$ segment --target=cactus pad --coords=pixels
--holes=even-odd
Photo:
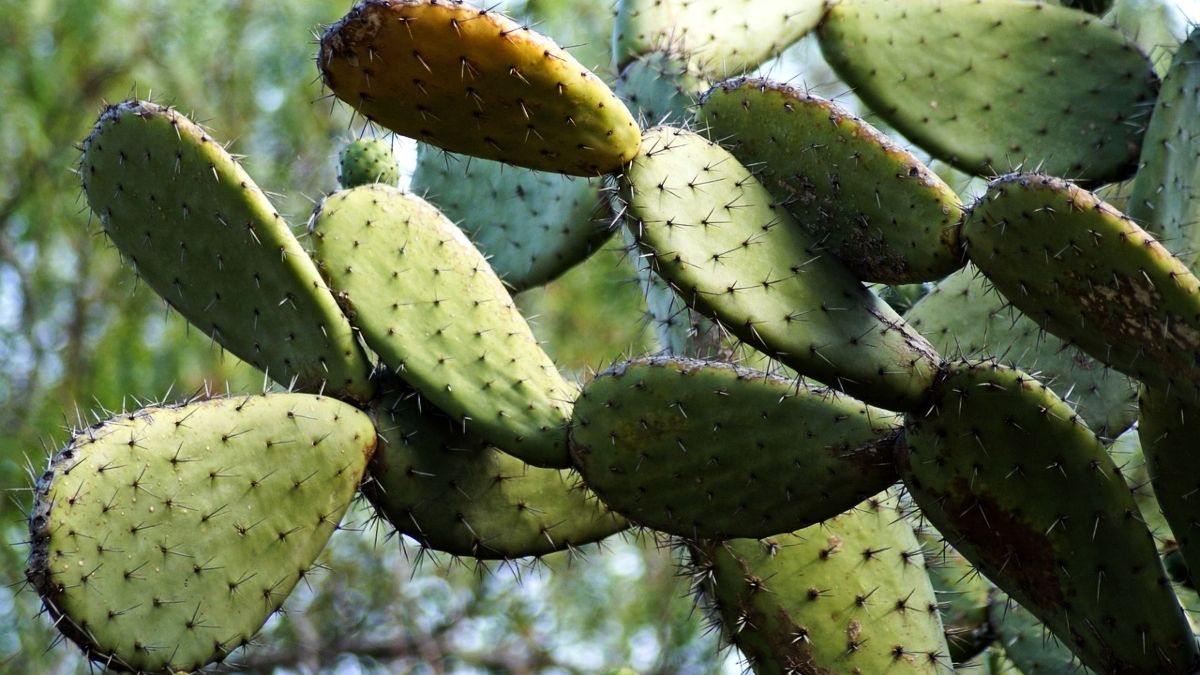
[[[1134,173],[1148,106],[1156,97],[1158,81],[1151,63],[1134,45],[1098,18],[1070,9],[1021,0],[843,0],[833,5],[820,30],[821,47],[833,68],[882,119],[935,156],[976,175],[995,175],[1031,166],[1050,174],[1114,182]]]
[[[324,391],[362,401],[371,398],[370,364],[315,266],[265,196],[236,161],[207,132],[172,109],[145,102],[131,101],[107,108],[84,143],[80,172],[88,201],[107,234],[150,286],[181,314],[233,354],[268,373],[275,381],[309,391]]]
[[[312,218],[317,257],[366,340],[382,361],[436,405],[488,441],[534,466],[568,467],[567,422],[577,390],[563,378],[538,343],[501,282],[466,236],[430,204],[411,194],[377,184],[337,193],[326,198]]]
[[[373,409],[382,443],[370,462],[371,481],[362,486],[365,495],[396,529],[432,549],[482,559],[507,559],[542,555],[597,541],[628,527],[626,521],[604,507],[570,472],[532,467],[500,451],[471,434],[400,382],[387,385]]]
[[[989,362],[947,364],[933,391],[929,412],[907,418],[907,447],[897,451],[898,461],[908,489],[927,519],[984,574],[1042,620],[1086,665],[1104,673],[1192,673],[1199,658],[1189,625],[1166,578],[1153,539],[1137,517],[1135,501],[1101,443],[1051,390],[1025,373]]]
[[[864,121],[834,103],[783,84],[758,79],[738,79],[719,84],[703,96],[697,116],[711,138],[725,146],[746,166],[762,167],[757,176],[800,225],[863,281],[891,284],[903,284],[937,280],[962,266],[964,258],[957,231],[963,208],[955,192],[919,160]]]
[[[598,182],[510,166],[494,161],[473,159],[462,161],[426,144],[419,149],[417,166],[410,190],[422,194],[462,229],[486,257],[498,276],[517,292],[549,282],[587,257],[611,234],[606,222],[597,222],[600,200]]]
[[[143,672],[193,671],[247,643],[307,573],[349,506],[377,440],[370,418],[350,406],[328,398],[299,394],[275,394],[195,402],[177,407],[149,408],[113,419],[78,433],[38,482],[30,527],[34,546],[26,573],[60,630],[83,648],[89,658],[107,666]]]
[[[670,51],[654,51],[637,57],[624,68],[614,85],[614,90],[621,99],[625,101],[644,126],[667,124],[682,126],[690,121],[696,100],[707,87],[707,83],[688,61],[685,55]]]
[[[753,69],[777,55],[816,27],[825,11],[825,0],[774,0],[758,3],[741,0],[619,0],[613,38],[614,62],[623,68],[635,57],[668,47],[690,55],[693,65],[721,77]]]
[[[697,134],[661,126],[646,133],[642,152],[622,179],[622,196],[628,205],[627,224],[658,274],[673,284],[688,304],[717,319],[734,335],[801,372],[876,406],[901,410],[919,403],[932,380],[938,358],[930,346],[881,300],[868,290],[835,258],[820,249],[815,239],[795,223],[745,167],[723,149]]]
[[[989,613],[991,621],[996,628],[997,640],[1003,647],[1004,652],[1014,665],[1016,672],[1022,675],[1089,675],[1094,672],[1083,665],[1070,649],[1049,631],[1032,613],[1003,594],[999,594]]]
[[[893,484],[897,479],[891,456],[900,426],[897,416],[827,390],[811,389],[792,381],[723,364],[681,359],[642,359],[616,365],[589,382],[576,403],[572,426],[572,455],[585,482],[607,505],[639,524],[676,535],[720,539],[735,537],[756,538],[793,531],[829,519]]]
[[[326,86],[371,121],[406,136],[450,150],[546,171],[593,176],[615,171],[637,154],[640,131],[634,119],[605,84],[553,41],[491,10],[478,10],[457,0],[364,0],[323,34],[318,61]]]
[[[399,168],[390,144],[384,140],[365,138],[347,144],[340,153],[338,182],[345,189],[373,183],[381,183],[394,186],[398,183],[400,176]]]
[[[718,616],[727,638],[739,647],[759,673],[914,673],[942,675],[951,668],[933,589],[926,574],[920,546],[907,522],[889,502],[872,499],[829,521],[788,534],[760,540],[736,539],[723,542],[701,541],[692,545],[694,571],[706,600]]]
[[[1179,47],[1153,112],[1143,145],[1142,162],[1129,198],[1129,215],[1157,238],[1195,272],[1200,273],[1200,201],[1196,187],[1200,182],[1200,98],[1196,95],[1200,86],[1200,28]]]
[[[998,590],[936,531],[926,526],[915,532],[924,549],[926,566],[934,589],[951,659],[955,663],[964,663],[982,652],[993,642],[995,635],[987,615]]]
[[[1095,358],[1150,385],[1167,389],[1196,403],[1200,397],[1200,281],[1148,233],[1090,193],[1058,179],[1034,175],[1014,175],[994,181],[983,198],[972,209],[963,228],[971,260],[1019,310],[1059,337],[1068,340]]]
[[[1061,397],[1070,397],[1083,421],[1100,436],[1113,439],[1136,421],[1136,386],[1128,377],[1110,369],[1070,344],[1046,332],[1034,321],[1009,305],[1005,298],[993,289],[976,267],[969,266],[945,279],[904,315],[906,321],[929,340],[941,354],[970,358],[989,358],[1033,373]]]
[[[1197,456],[1197,440],[1200,436],[1200,406],[1184,404],[1168,393],[1143,386],[1139,399],[1140,409],[1138,433],[1154,492],[1189,570],[1200,570],[1200,462]]]

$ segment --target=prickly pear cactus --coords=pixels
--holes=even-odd
[[[594,378],[579,395],[572,420],[572,455],[585,483],[609,506],[639,524],[679,536],[724,539],[734,537],[755,538],[794,531],[835,516],[897,481],[892,454],[900,429],[898,416],[828,390],[805,387],[792,381],[720,363],[658,357],[621,363]]]
[[[393,154],[390,143],[381,139],[363,138],[349,144],[340,152],[338,182],[345,189],[373,183],[381,183],[395,186],[400,178],[399,166]]]
[[[921,547],[906,520],[898,514],[892,501],[879,496],[825,522],[793,533],[760,540],[698,541],[690,544],[693,577],[728,639],[745,653],[757,673],[946,673],[950,663],[934,591],[927,576]]]
[[[326,31],[321,40],[318,62],[326,87],[369,119],[395,132],[450,150],[536,169],[593,177],[614,171],[637,154],[640,133],[634,118],[602,81],[551,40],[495,12],[477,9],[456,0],[366,0]]]
[[[720,321],[732,334],[804,374],[871,404],[901,410],[917,404],[929,388],[938,358],[930,346],[792,219],[745,167],[725,150],[698,134],[666,126],[647,131],[641,153],[622,177],[622,197],[627,205],[627,224],[640,249],[652,262],[655,272],[675,286],[687,304]]]
[[[982,572],[1040,619],[1091,668],[1110,673],[1191,673],[1200,661],[1190,627],[1167,580],[1152,537],[1135,514],[1138,508],[1105,449],[1063,401],[1026,373],[987,362],[948,364],[934,389],[929,411],[909,415],[906,424],[908,446],[897,454],[906,486],[926,517]]]
[[[269,394],[194,402],[174,407],[152,407],[115,418],[76,433],[39,480],[30,524],[33,548],[26,574],[58,627],[94,661],[109,667],[145,672],[193,671],[246,644],[306,574],[348,507],[377,443],[371,419],[351,406],[328,398],[299,394]]]
[[[537,467],[568,468],[567,425],[577,389],[566,381],[540,346],[500,280],[464,234],[431,205],[416,196],[377,183],[326,197],[311,220],[317,258],[368,343],[381,360],[434,404],[501,449]]]
[[[547,554],[592,543],[629,527],[625,520],[605,507],[571,472],[533,467],[497,449],[462,428],[462,424],[437,410],[403,382],[389,381],[373,408],[382,444],[370,462],[371,481],[362,487],[365,495],[397,530],[431,549],[479,559],[513,559]]]
[[[1096,17],[1072,9],[1021,0],[840,0],[831,7],[819,31],[823,53],[838,73],[878,115],[928,152],[964,171],[986,176],[1033,168],[1050,174],[1100,181],[1127,178],[1136,168],[1147,109],[1157,95],[1158,79],[1149,60],[1134,44]]]
[[[1200,279],[1144,230],[1089,192],[1060,179],[1038,175],[1014,175],[995,180],[964,221],[964,235],[971,260],[1015,307],[1054,334],[1071,342],[1098,360],[1155,387],[1165,388],[1193,403],[1200,401],[1200,297]]]
[[[962,206],[956,194],[922,162],[870,125],[835,103],[780,83],[759,79],[735,79],[708,90],[699,104],[698,118],[712,139],[727,147],[743,165],[761,167],[757,177],[786,208],[798,223],[863,281],[891,284],[905,284],[938,280],[962,266],[966,259],[958,236]]]
[[[317,270],[288,227],[250,177],[211,135],[176,111],[149,102],[129,101],[105,109],[85,143],[79,169],[88,203],[109,237],[139,274],[167,302],[218,344],[283,383],[306,391],[334,393],[360,401],[370,400],[374,389],[368,379],[371,368],[347,321]]]

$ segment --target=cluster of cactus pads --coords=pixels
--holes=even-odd
[[[326,86],[375,125],[423,141],[413,191],[401,191],[387,141],[357,141],[341,155],[342,190],[326,197],[310,219],[308,251],[222,144],[175,110],[134,100],[107,108],[84,143],[80,171],[91,212],[137,275],[222,348],[259,368],[289,391],[141,409],[78,431],[37,482],[28,577],[58,627],[94,661],[115,669],[162,673],[200,669],[247,643],[308,571],[359,488],[384,520],[428,548],[483,560],[545,555],[641,526],[677,541],[710,616],[758,673],[1195,673],[1200,654],[1185,608],[1200,605],[1186,568],[1200,569],[1200,461],[1200,317],[1197,92],[1199,32],[1184,41],[1161,86],[1152,61],[1101,13],[1109,2],[1045,3],[1010,0],[618,1],[612,89],[549,39],[497,13],[452,0],[364,0],[323,35],[317,60]],[[596,225],[605,212],[627,231],[663,351],[613,365],[581,386],[564,376],[541,348],[510,294],[549,281],[587,256],[616,229]],[[969,205],[917,156],[835,102],[771,80],[719,77],[755,68],[808,33],[872,111],[931,156],[992,182]],[[763,353],[775,374],[713,359],[723,339]],[[1126,215],[1088,191],[1137,176]],[[925,296],[901,311],[883,300],[915,287]]]

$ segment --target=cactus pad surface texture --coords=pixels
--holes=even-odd
[[[371,368],[346,319],[317,270],[288,227],[250,177],[210,134],[173,109],[142,101],[129,101],[107,108],[84,143],[80,171],[88,202],[106,233],[145,282],[194,325],[230,352],[271,375],[276,381],[302,390],[335,394],[366,402],[374,392],[368,378]]]
[[[95,662],[120,669],[160,673],[196,670],[247,643],[309,570],[351,502],[377,441],[371,420],[357,409],[332,399],[304,394],[269,394],[193,402],[175,407],[156,407],[117,417],[77,433],[38,481],[31,533],[34,544],[27,574],[59,628]]]
[[[1119,32],[1092,15],[1068,8],[1021,0],[841,0],[832,6],[819,31],[823,51],[831,65],[876,114],[922,148],[966,172],[986,176],[1033,168],[1053,175],[1112,182],[1130,176],[1136,168],[1148,107],[1157,95],[1158,79],[1148,58]]]
[[[327,88],[370,120],[397,133],[450,150],[537,169],[593,177],[617,170],[637,153],[640,132],[634,118],[603,82],[553,41],[493,11],[478,9],[456,0],[364,0],[323,34],[318,61]]]
[[[1154,540],[1136,514],[1135,501],[1102,444],[1078,419],[1073,410],[1041,383],[1021,371],[986,361],[949,363],[935,388],[929,412],[907,416],[907,448],[897,453],[906,486],[928,520],[985,575],[1034,614],[1089,667],[1104,673],[1192,673],[1200,662],[1192,632],[1160,562]]]
[[[327,196],[312,218],[316,255],[335,290],[341,293],[364,339],[386,364],[438,407],[499,448],[535,466],[568,468],[567,424],[577,389],[565,380],[539,344],[502,283],[467,237],[433,206],[414,195],[376,183]]]

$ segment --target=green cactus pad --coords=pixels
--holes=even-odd
[[[1188,36],[1193,24],[1191,17],[1195,9],[1191,2],[1177,2],[1173,0],[1116,0],[1104,20],[1128,37],[1150,56],[1160,77],[1165,76],[1171,65],[1174,52]]]
[[[614,85],[614,91],[629,107],[645,127],[663,124],[682,126],[690,122],[697,98],[708,86],[707,81],[689,64],[685,55],[669,51],[654,51],[637,57],[624,68]]]
[[[1180,47],[1166,77],[1147,130],[1142,153],[1142,162],[1129,199],[1128,214],[1195,272],[1200,272],[1200,199],[1196,186],[1200,184],[1200,98],[1196,95],[1200,86],[1200,30],[1196,30]]]
[[[1161,557],[1179,548],[1170,526],[1165,518],[1154,490],[1151,474],[1139,437],[1139,429],[1135,426],[1118,437],[1108,448],[1108,453],[1119,470],[1137,505],[1139,516],[1156,541]]]
[[[38,481],[30,525],[33,547],[26,573],[58,627],[94,661],[113,668],[153,673],[192,672],[248,643],[269,616],[277,611],[296,583],[304,579],[352,500],[377,441],[370,418],[352,407],[328,398],[299,394],[272,394],[195,402],[176,407],[149,408],[121,416],[77,433]]]
[[[966,662],[983,652],[994,641],[995,635],[987,614],[998,590],[973,565],[931,528],[925,527],[915,531],[925,551],[925,562],[937,599],[951,660],[957,664]]]
[[[130,101],[106,108],[85,143],[79,170],[89,203],[108,236],[145,281],[176,310],[229,352],[265,371],[278,382],[306,391],[325,392],[361,401],[371,398],[370,364],[356,341],[351,328],[315,267],[286,224],[244,170],[207,132],[174,110],[146,102]]]
[[[532,467],[498,450],[468,432],[405,385],[393,382],[372,408],[382,443],[369,465],[372,479],[362,489],[379,512],[399,531],[427,547],[452,554],[484,559],[506,559],[543,555],[597,541],[629,527],[625,520],[606,509],[570,472]]]
[[[722,77],[751,70],[780,53],[816,27],[825,12],[825,0],[771,0],[767,2],[752,2],[740,0],[618,0],[613,40],[614,62],[623,67],[637,56],[666,48],[689,54],[694,65],[709,73]]]
[[[1100,181],[1117,181],[1135,171],[1148,106],[1155,100],[1158,81],[1150,61],[1132,44],[1098,18],[1070,9],[1021,0],[842,0],[831,8],[819,32],[823,52],[834,69],[881,118],[933,155],[975,175],[995,175],[1031,166],[1047,173]]]
[[[399,167],[389,142],[379,139],[364,138],[345,145],[339,156],[339,184],[345,189],[373,183],[381,183],[395,186],[400,178]]]
[[[735,537],[756,538],[793,531],[835,516],[897,482],[891,455],[901,427],[899,417],[827,390],[811,389],[793,381],[720,363],[680,359],[652,358],[620,363],[590,381],[577,400],[572,423],[572,457],[585,482],[607,505],[640,525],[679,536],[724,539]]]
[[[636,155],[640,132],[635,120],[605,84],[553,41],[491,10],[478,10],[457,0],[364,0],[323,34],[318,61],[326,86],[369,120],[399,133],[449,150],[546,171],[591,176],[614,172]]]
[[[731,334],[801,372],[873,405],[900,411],[918,405],[931,384],[938,357],[924,340],[861,283],[838,260],[826,253],[771,197],[763,186],[728,152],[699,135],[665,126],[647,131],[642,152],[622,178],[621,194],[627,205],[627,224],[659,275],[671,283],[689,305],[719,319]]]
[[[1197,455],[1197,440],[1200,436],[1200,406],[1185,404],[1165,391],[1143,387],[1139,397],[1140,410],[1138,434],[1155,494],[1189,570],[1200,570],[1200,501],[1197,497],[1200,486],[1200,459]]]
[[[1005,654],[1021,675],[1088,675],[1094,672],[1083,665],[1075,655],[1029,611],[1005,595],[1000,593],[992,607],[990,613],[991,622],[996,628],[998,642],[1003,646]]]
[[[928,520],[954,544],[956,548],[997,585],[1045,622],[1090,668],[1111,673],[1191,673],[1200,660],[1190,628],[1165,575],[1153,539],[1136,516],[1137,505],[1103,446],[1063,401],[1029,375],[991,362],[948,363],[932,394],[932,405],[926,414],[910,414],[906,424],[908,447],[897,450],[897,460],[909,491]]]
[[[761,540],[736,539],[723,542],[701,541],[691,546],[695,575],[728,640],[737,645],[758,673],[915,673],[945,675],[951,667],[933,588],[926,573],[920,546],[908,524],[889,503],[873,499],[829,521],[788,534]]]
[[[958,224],[962,216],[962,205],[954,191],[919,160],[864,121],[834,103],[783,84],[757,79],[738,79],[722,83],[704,94],[696,116],[711,138],[723,144],[743,165],[762,168],[755,174],[798,223],[863,281],[891,284],[907,284],[940,279],[963,265],[964,255],[959,240]]]
[[[1136,386],[1129,378],[1107,367],[1068,343],[1044,331],[1037,323],[1014,308],[987,281],[974,266],[970,265],[940,282],[931,292],[904,315],[905,320],[928,339],[941,354],[970,358],[991,358],[1034,374],[1061,397],[1071,399],[1083,421],[1100,436],[1113,439],[1136,421]]]
[[[607,222],[596,219],[601,208],[599,182],[514,167],[488,160],[471,159],[463,161],[431,146],[424,145],[419,148],[417,165],[410,190],[422,194],[460,227],[486,257],[498,276],[517,292],[546,283],[583,260],[612,234]]]
[[[963,228],[971,260],[1017,308],[1052,333],[1071,342],[1095,358],[1152,386],[1167,388],[1195,403],[1200,397],[1200,280],[1146,232],[1090,193],[1064,181],[1037,175],[1013,175],[993,182],[984,197],[972,209]]]
[[[377,184],[337,193],[326,198],[312,218],[316,256],[367,342],[383,362],[435,404],[485,440],[535,466],[566,468],[570,463],[567,445],[567,423],[577,390],[564,379],[540,346],[499,279],[464,234],[431,205],[412,194]]]

